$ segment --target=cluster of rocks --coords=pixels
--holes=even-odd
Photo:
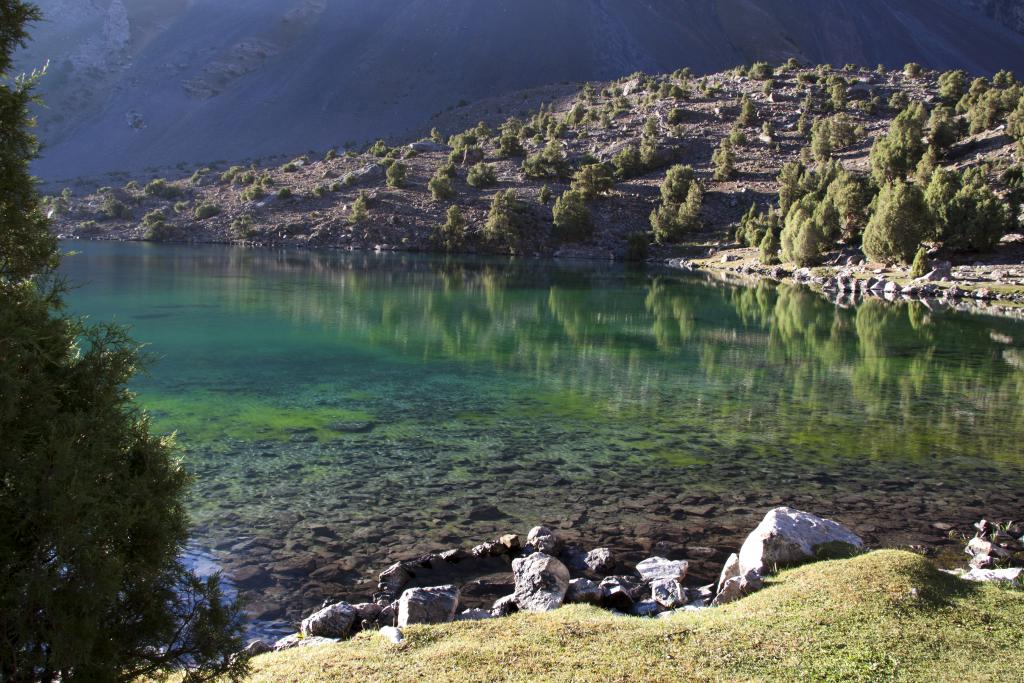
[[[889,301],[910,300],[949,306],[964,310],[980,307],[987,311],[1020,318],[1018,304],[1024,303],[1024,294],[1017,291],[1002,291],[985,285],[1024,285],[1024,280],[1016,277],[1019,273],[1014,270],[985,270],[986,277],[978,277],[978,270],[989,268],[977,263],[975,267],[960,266],[958,271],[947,261],[934,261],[928,273],[905,284],[887,277],[884,270],[865,271],[863,256],[841,259],[845,266],[834,275],[816,274],[812,268],[800,268],[792,272],[781,265],[767,266],[748,262],[712,267],[712,271],[736,274],[779,281],[789,281],[818,288],[829,299],[838,303],[851,302],[870,297],[885,299]],[[669,259],[667,265],[688,270],[698,270],[704,267],[701,262],[684,259]],[[719,263],[726,264],[742,261],[742,256],[727,253],[720,258]],[[969,282],[983,285],[968,289],[960,285]]]
[[[995,525],[984,519],[975,524],[976,534],[965,547],[965,553],[971,557],[968,570],[953,570],[953,573],[967,580],[982,582],[1007,582],[1024,588],[1024,523],[1010,523],[1003,525]]]
[[[846,555],[864,550],[861,538],[839,523],[783,506],[770,511],[726,564],[716,585],[685,586],[690,562],[654,556],[639,562],[630,570],[622,566],[610,548],[596,548],[586,552],[576,546],[565,545],[551,529],[540,525],[530,530],[524,542],[517,534],[508,534],[473,547],[468,552],[460,548],[430,554],[417,560],[394,563],[379,575],[379,590],[370,603],[333,602],[301,621],[300,632],[284,637],[272,645],[259,640],[248,645],[249,654],[341,641],[362,630],[378,630],[393,642],[402,642],[402,628],[415,624],[431,624],[505,617],[518,611],[548,612],[568,603],[592,604],[622,615],[660,618],[681,610],[699,610],[725,604],[761,588],[765,577],[777,569],[828,556]],[[410,586],[419,571],[468,561],[472,559],[500,558],[510,565],[515,591],[495,601],[490,609],[460,609],[461,590],[457,585]]]

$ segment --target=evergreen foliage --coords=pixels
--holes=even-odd
[[[656,242],[663,244],[678,241],[686,234],[694,231],[701,227],[700,215],[703,202],[703,191],[699,182],[694,181],[689,184],[685,200],[679,203],[664,202],[650,214],[650,223]]]
[[[574,176],[572,184],[572,190],[582,195],[584,199],[589,200],[611,191],[614,185],[613,179],[611,175],[603,164],[588,164],[581,167]]]
[[[458,250],[464,242],[467,225],[467,221],[458,205],[453,205],[448,208],[446,215],[446,221],[436,229],[433,236],[435,244],[446,251],[452,252]]]
[[[400,188],[404,186],[407,175],[407,167],[403,164],[396,161],[389,166],[386,173],[386,182],[388,187],[393,188]]]
[[[735,165],[736,155],[732,144],[729,139],[723,139],[719,147],[713,152],[712,161],[715,167],[714,174],[714,180],[723,181],[731,179],[735,174]]]
[[[491,165],[481,162],[472,167],[467,175],[467,183],[471,186],[477,188],[485,188],[494,186],[497,182],[497,177],[494,169]]]
[[[910,263],[921,243],[932,230],[931,216],[922,191],[917,185],[898,180],[883,186],[877,199],[875,209],[864,232],[863,243],[864,253],[874,261],[885,263],[899,262]]]
[[[887,135],[877,138],[870,152],[872,174],[877,184],[881,185],[896,180],[905,178],[914,171],[925,151],[923,140],[927,113],[921,103],[913,103],[896,117]]]
[[[566,241],[579,241],[589,237],[593,229],[592,217],[589,209],[586,204],[586,195],[580,190],[574,189],[564,193],[557,199],[553,208],[553,222],[556,236],[560,239]]]
[[[64,313],[64,286],[54,272],[59,258],[27,166],[37,151],[28,110],[39,75],[14,79],[10,75],[12,53],[27,39],[26,25],[41,18],[36,7],[20,0],[6,0],[0,13],[0,125],[5,143],[0,146],[0,464],[0,661],[0,681],[129,681],[179,671],[191,683],[223,674],[236,681],[248,669],[245,657],[231,657],[241,646],[237,608],[224,600],[218,576],[200,579],[179,561],[189,534],[184,495],[190,478],[176,458],[172,441],[151,435],[147,417],[136,408],[126,385],[140,364],[139,348],[115,325],[91,326]]]
[[[550,140],[542,151],[527,158],[523,163],[523,172],[529,178],[546,178],[557,179],[566,177],[569,172],[569,165],[565,157],[561,144],[554,140]]]

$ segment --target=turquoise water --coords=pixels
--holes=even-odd
[[[62,270],[78,287],[70,298],[72,308],[98,320],[126,323],[154,360],[133,386],[160,431],[176,432],[185,459],[199,477],[191,498],[197,545],[217,557],[230,575],[257,565],[267,573],[245,589],[257,618],[267,623],[289,619],[328,596],[372,593],[372,577],[392,559],[482,540],[544,521],[584,544],[609,544],[627,555],[656,551],[694,560],[696,576],[713,576],[725,555],[772,505],[788,503],[839,517],[878,545],[942,545],[946,534],[934,521],[965,529],[974,518],[1020,513],[1024,462],[1024,324],[879,301],[841,309],[803,288],[762,284],[750,288],[711,283],[698,276],[601,264],[467,260],[391,255],[318,253],[217,247],[74,242]]]

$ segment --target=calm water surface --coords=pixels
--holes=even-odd
[[[419,257],[76,242],[62,269],[78,287],[71,306],[97,320],[127,323],[157,360],[133,385],[160,431],[176,431],[188,463],[199,478],[192,495],[196,545],[239,579],[257,623],[280,627],[330,596],[370,595],[374,575],[390,561],[548,523],[582,545],[610,545],[629,558],[653,552],[694,561],[694,580],[708,579],[769,506],[785,503],[838,517],[877,545],[942,545],[949,525],[965,531],[978,516],[1019,517],[1024,497],[1024,329],[1022,323],[875,301],[842,310],[802,288],[764,284],[749,288],[710,283],[697,276],[596,264],[464,260]],[[506,586],[485,584],[465,591],[483,603]]]

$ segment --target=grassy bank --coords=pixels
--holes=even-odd
[[[253,681],[547,681],[790,680],[1018,680],[1024,664],[1024,592],[970,584],[938,572],[928,561],[906,552],[880,551],[849,560],[819,563],[783,573],[763,591],[728,607],[659,620],[616,617],[595,608],[573,605],[545,615],[517,615],[507,619],[406,629],[406,642],[392,646],[376,633],[365,633],[344,644],[265,655],[254,660]]]

